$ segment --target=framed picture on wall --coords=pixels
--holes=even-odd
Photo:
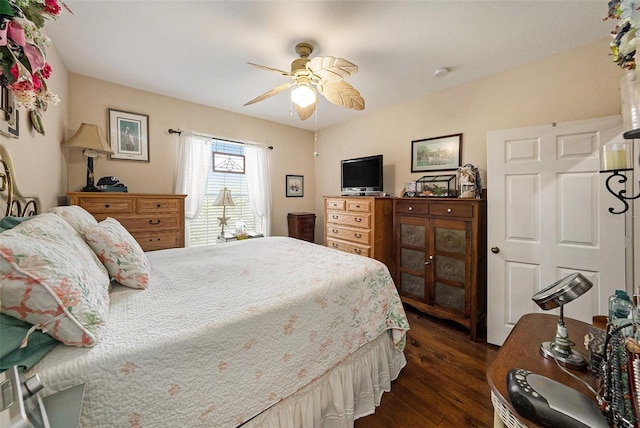
[[[109,134],[110,146],[114,153],[108,159],[117,159],[149,162],[148,115],[120,111],[109,108]]]
[[[300,175],[286,175],[286,197],[303,197],[304,189],[304,177]]]
[[[444,170],[455,170],[461,166],[462,140],[462,133],[438,137],[412,141],[411,166],[411,172],[420,172]]]

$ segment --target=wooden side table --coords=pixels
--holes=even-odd
[[[288,225],[289,237],[296,238],[314,243],[315,221],[315,214],[306,212],[295,212],[288,214]]]
[[[570,376],[560,369],[553,360],[546,359],[539,353],[539,347],[542,342],[549,341],[554,338],[558,319],[558,315],[544,314],[527,314],[521,317],[487,369],[487,379],[491,389],[491,395],[494,408],[494,428],[507,426],[512,427],[538,427],[540,426],[519,415],[512,406],[509,398],[506,381],[507,374],[511,368],[522,368],[557,381],[577,390],[596,401],[594,396],[585,385]],[[575,350],[588,357],[588,352],[584,349],[583,340],[588,331],[588,324],[564,317],[570,339],[576,343]],[[583,371],[569,370],[574,374],[596,389],[596,381],[591,375],[591,371]]]

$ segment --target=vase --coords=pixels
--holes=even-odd
[[[640,74],[635,70],[631,70],[621,78],[620,90],[621,92],[621,109],[623,120],[624,132],[640,128]]]

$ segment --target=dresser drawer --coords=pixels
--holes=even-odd
[[[326,199],[326,207],[327,209],[336,210],[345,210],[346,206],[346,200],[342,199]]]
[[[371,201],[369,200],[360,201],[350,200],[346,200],[346,207],[347,211],[358,212],[367,212],[367,213],[371,212]]]
[[[371,214],[356,214],[343,212],[333,211],[328,213],[327,221],[331,223],[338,223],[351,226],[366,228],[370,228],[371,218]]]
[[[104,214],[108,215],[112,214],[135,213],[135,199],[111,199],[106,197],[102,198],[80,199],[78,205],[93,214]]]
[[[137,212],[141,214],[151,213],[166,212],[177,213],[180,209],[180,204],[184,203],[182,200],[158,198],[159,199],[138,199],[136,202],[137,208]]]
[[[150,251],[168,248],[176,248],[181,247],[179,237],[179,233],[175,232],[160,232],[156,233],[150,232],[132,232],[132,235],[140,245],[144,251]]]
[[[328,224],[326,233],[328,237],[331,237],[367,245],[371,244],[371,231],[367,229],[363,230],[363,229],[352,228]]]
[[[400,215],[401,214],[425,215],[429,213],[429,208],[430,204],[424,202],[419,200],[412,201],[406,200],[397,200],[396,203],[396,213]]]
[[[140,215],[133,217],[120,217],[119,220],[122,225],[130,232],[150,232],[172,230],[178,230],[178,219],[176,216],[158,215]]]
[[[447,216],[464,217],[469,218],[473,217],[473,206],[469,204],[464,204],[464,205],[452,203],[440,202],[437,202],[430,204],[429,211],[431,215]]]
[[[354,254],[361,255],[366,257],[370,257],[370,247],[368,246],[355,244],[347,242],[327,238],[327,247],[332,248],[349,253]]]

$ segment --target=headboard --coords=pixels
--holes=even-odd
[[[28,196],[24,196],[18,188],[15,180],[13,163],[10,154],[2,144],[0,144],[0,204],[6,204],[5,212],[0,212],[0,216],[30,216],[38,214],[40,203],[38,197]]]

